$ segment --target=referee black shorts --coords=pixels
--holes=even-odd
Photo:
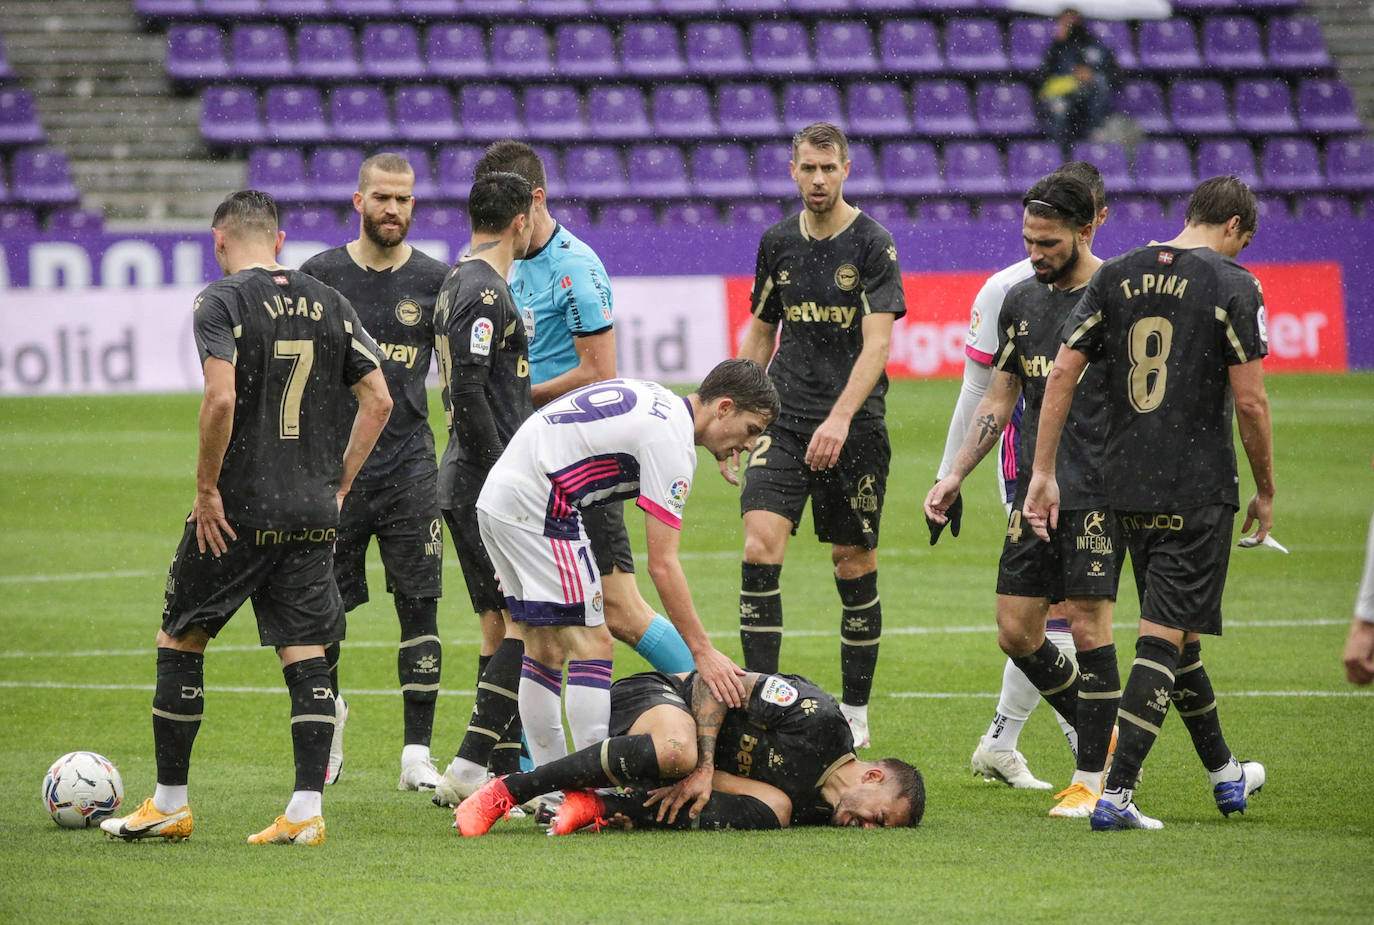
[[[346,611],[350,611],[370,600],[366,573],[366,554],[371,538],[376,536],[386,576],[386,591],[414,598],[438,598],[442,591],[442,529],[436,494],[437,476],[433,473],[396,485],[373,489],[355,489],[346,496],[341,512],[335,554],[335,574]]]
[[[1140,601],[1142,619],[1191,633],[1222,635],[1221,604],[1229,562],[1235,509],[1224,503],[1176,512],[1120,512],[1118,518],[1131,558]]]

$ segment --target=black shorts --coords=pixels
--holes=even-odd
[[[335,554],[335,575],[346,610],[350,611],[369,600],[365,560],[370,538],[376,536],[386,575],[387,592],[417,598],[438,598],[442,589],[442,530],[436,492],[437,475],[429,474],[398,485],[374,489],[354,489],[346,498],[341,512]]]
[[[233,524],[238,539],[228,541],[228,549],[220,558],[198,550],[195,524],[187,524],[168,573],[161,628],[170,636],[179,637],[195,626],[214,638],[246,600],[251,599],[262,646],[330,644],[344,639],[345,613],[333,576],[334,527],[294,531],[264,530]]]
[[[646,672],[619,679],[612,684],[610,692],[611,710],[607,737],[626,735],[639,717],[654,707],[666,704],[680,708],[690,716],[690,693],[695,673],[688,674],[685,679],[657,672]]]
[[[505,610],[506,604],[495,575],[495,569],[481,539],[475,503],[463,503],[453,509],[442,511],[457,553],[471,602],[475,613]]]
[[[1111,513],[1105,509],[1060,511],[1057,529],[1052,532],[1050,542],[1044,542],[1024,520],[1019,507],[1011,512],[998,571],[997,594],[1044,598],[1055,604],[1067,598],[1103,598],[1115,600],[1120,577],[1123,549],[1118,527]]]
[[[891,453],[886,428],[848,436],[836,465],[821,472],[812,471],[803,460],[812,435],[772,426],[761,435],[744,472],[744,483],[741,495],[741,514],[756,510],[770,511],[792,520],[794,535],[809,496],[812,503],[812,517],[816,536],[821,542],[876,550]]]
[[[1140,599],[1142,619],[1191,633],[1222,635],[1221,603],[1228,569],[1235,510],[1227,504],[1216,504],[1173,513],[1118,513],[1118,519],[1130,555]]]
[[[581,510],[580,513],[600,575],[608,575],[618,566],[622,572],[633,574],[634,568],[632,553],[623,515],[623,502],[615,502],[610,504]]]

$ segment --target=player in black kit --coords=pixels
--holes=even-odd
[[[493,779],[461,804],[455,815],[463,836],[481,835],[514,804],[557,789],[567,793],[549,831],[563,835],[618,813],[638,827],[737,829],[779,828],[789,825],[832,825],[870,828],[918,825],[926,807],[923,778],[914,767],[893,757],[871,762],[857,760],[848,722],[829,693],[802,676],[745,674],[746,697],[740,708],[726,708],[696,672],[672,675],[650,672],[624,678],[612,684],[610,738],[528,772]],[[586,792],[597,787],[631,787],[636,793],[617,795]]]
[[[893,323],[906,312],[896,248],[888,231],[843,199],[842,188],[850,166],[846,136],[832,124],[817,123],[794,135],[791,172],[801,191],[804,210],[766,230],[760,243],[752,299],[753,319],[738,353],[767,367],[782,399],[782,414],[760,438],[748,461],[741,498],[745,535],[740,604],[741,638],[746,668],[766,673],[777,672],[783,620],[779,580],[788,537],[796,531],[809,496],[817,538],[831,544],[835,578],[842,604],[841,639],[842,709],[852,725],[857,748],[869,745],[867,709],[881,637],[881,609],[877,586],[877,545],[890,453],[885,421],[886,365]],[[733,482],[733,473],[723,464],[722,472]],[[778,325],[783,329],[774,354]]]
[[[324,647],[344,637],[344,610],[332,576],[334,538],[341,506],[392,407],[374,344],[345,297],[312,277],[276,264],[283,240],[272,198],[254,190],[230,195],[217,209],[212,224],[216,258],[227,277],[208,286],[195,301],[194,332],[206,380],[200,415],[196,498],[169,572],[158,647],[153,723],[157,776],[156,792],[131,815],[102,822],[103,830],[117,838],[182,840],[193,831],[187,784],[191,752],[204,710],[204,653],[209,642],[247,600],[251,598],[262,644],[276,647],[290,694],[295,789],[284,813],[248,842],[317,845],[325,840],[321,794],[335,711]],[[339,431],[339,419],[352,421],[350,431]]]
[[[414,171],[408,162],[398,155],[383,153],[368,158],[361,167],[353,203],[361,218],[358,239],[310,258],[300,269],[339,290],[352,301],[364,325],[381,347],[382,369],[395,405],[391,418],[341,511],[334,573],[347,612],[369,601],[365,562],[368,545],[375,535],[400,624],[397,670],[403,699],[404,737],[398,790],[433,790],[438,778],[429,750],[443,656],[437,625],[437,600],[441,593],[442,535],[436,492],[436,463],[425,381],[432,357],[434,301],[449,267],[404,243],[412,219]],[[338,645],[328,650],[338,718],[326,782],[333,785],[342,769],[342,734],[348,711],[338,687]]]
[[[516,693],[506,676],[519,674],[524,648],[518,624],[509,619],[492,563],[480,537],[475,501],[489,472],[522,422],[532,413],[527,332],[506,280],[512,264],[528,250],[532,231],[533,187],[522,177],[509,171],[484,174],[472,184],[467,207],[472,231],[470,250],[451,270],[439,294],[434,331],[449,437],[440,466],[439,501],[457,551],[472,604],[485,633],[504,637],[506,641],[484,665],[469,726],[455,756],[438,783],[434,799],[439,805],[455,805],[484,782],[489,762],[498,773],[518,770],[521,734]]]
[[[1018,477],[996,584],[999,645],[1047,700],[1077,731],[1077,767],[1070,785],[1059,793],[1051,817],[1088,817],[1102,789],[1102,775],[1120,695],[1120,681],[1111,625],[1120,568],[1121,541],[1106,503],[1100,436],[1106,428],[1105,367],[1092,363],[1078,383],[1075,405],[1067,426],[1057,474],[1065,495],[1065,514],[1048,544],[1025,526],[1020,508],[1028,488],[1044,385],[1061,342],[1061,327],[1102,262],[1090,250],[1096,211],[1092,187],[1072,175],[1055,172],[1035,183],[1024,197],[1023,237],[1034,275],[1008,291],[997,322],[999,332],[995,379],[978,407],[949,473],[930,490],[924,506],[929,519],[944,524],[967,475],[996,444],[1020,396],[1026,397],[1017,447]],[[1049,605],[1061,602],[1074,637],[1078,666],[1045,636]]]
[[[1257,762],[1238,762],[1227,746],[1219,722],[1212,685],[1201,660],[1200,634],[1221,635],[1221,605],[1238,496],[1238,478],[1232,433],[1232,405],[1256,487],[1242,530],[1263,541],[1271,529],[1274,488],[1269,407],[1263,384],[1262,359],[1268,351],[1262,291],[1256,278],[1234,261],[1258,229],[1255,197],[1243,182],[1231,176],[1208,179],[1190,197],[1184,230],[1172,241],[1137,248],[1103,265],[1063,328],[1064,341],[1047,382],[1032,481],[1026,497],[1025,516],[1042,539],[1062,521],[1055,458],[1078,378],[1089,362],[1105,366],[1108,414],[1104,466],[1109,500],[1129,549],[1142,606],[1136,657],[1120,700],[1118,748],[1102,794],[1089,820],[1094,830],[1161,828],[1163,823],[1141,814],[1133,801],[1133,785],[1174,699],[1212,784],[1215,801],[1223,815],[1246,810],[1249,795],[1264,785],[1266,769]]]

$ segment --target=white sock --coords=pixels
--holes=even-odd
[[[284,813],[288,821],[294,823],[304,822],[316,816],[322,815],[322,794],[318,791],[294,791]]]
[[[1075,770],[1070,783],[1081,783],[1093,792],[1100,793],[1103,785],[1103,772],[1094,772]]]
[[[154,807],[161,813],[173,813],[188,804],[188,785],[166,785],[158,783],[155,788],[153,799]]]
[[[567,755],[567,747],[562,722],[562,710],[559,694],[550,690],[538,682],[526,677],[521,677],[518,690],[518,707],[531,758],[536,767],[546,764]]]
[[[429,746],[416,744],[404,745],[400,762],[403,768],[415,763],[428,763],[432,760]]]
[[[1005,663],[1001,690],[997,709],[986,735],[988,749],[994,751],[1010,751],[1016,749],[1021,731],[1026,721],[1041,699],[1039,692],[1009,658]]]
[[[480,783],[485,779],[486,769],[467,759],[455,756],[446,769],[445,774],[465,783]]]
[[[1121,789],[1106,789],[1101,794],[1100,799],[1104,800],[1117,809],[1124,809],[1132,803],[1133,793],[1132,789],[1123,788]]]
[[[867,725],[868,721],[868,704],[860,706],[852,705],[841,702],[840,707],[841,711],[847,720]]]
[[[579,750],[607,738],[610,712],[610,693],[608,688],[582,685],[570,682],[566,687],[565,698],[565,708],[574,750]]]
[[[1220,770],[1207,772],[1213,786],[1222,783],[1239,781],[1243,775],[1242,767],[1234,755]]]

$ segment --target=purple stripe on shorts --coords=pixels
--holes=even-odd
[[[1055,631],[1070,632],[1070,626],[1066,620],[1058,619],[1048,619],[1046,622],[1046,631]]]
[[[568,684],[608,690],[611,685],[612,671],[612,662],[608,660],[570,660],[568,664]]]
[[[555,695],[561,695],[562,675],[560,671],[533,660],[528,656],[523,656],[521,678],[527,678],[544,687]]]

